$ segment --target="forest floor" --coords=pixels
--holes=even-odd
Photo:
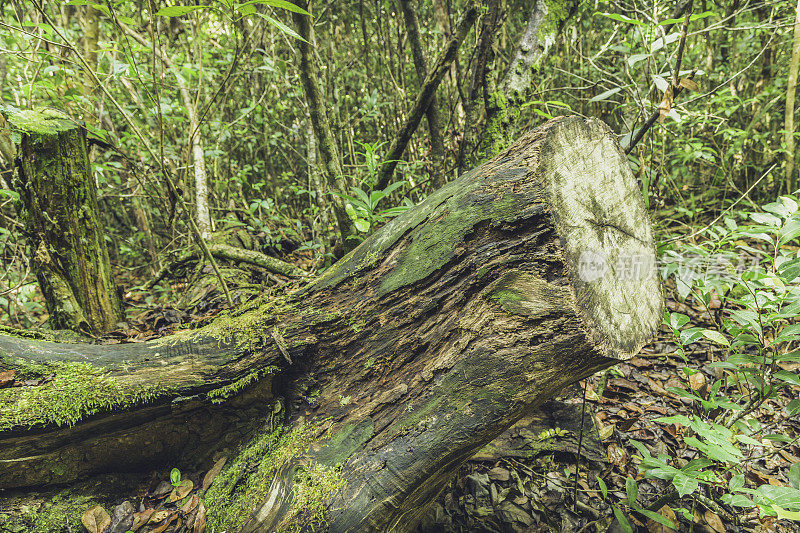
[[[669,392],[668,388],[686,386],[684,366],[700,371],[687,384],[700,393],[719,376],[706,366],[721,356],[716,344],[701,341],[692,345],[686,361],[678,355],[672,332],[664,325],[659,336],[637,356],[585,381],[585,390],[579,384],[519,422],[467,462],[431,508],[417,531],[422,532],[622,532],[614,517],[613,507],[624,507],[627,477],[638,479],[639,501],[645,508],[672,489],[668,482],[642,478],[638,466],[641,460],[632,440],[643,443],[654,456],[663,453],[688,461],[694,457],[680,439],[681,426],[655,423],[653,419],[689,412],[693,402]],[[93,341],[100,343],[143,342],[213,318],[223,307],[223,299],[207,266],[194,265],[163,283],[158,297],[147,291],[129,291],[125,297],[130,311],[127,326]],[[147,479],[131,487],[129,498],[115,502],[111,516],[133,516],[150,521],[142,530],[163,533],[196,531],[205,514],[197,494],[211,483],[218,470],[209,465],[210,471],[182,472],[183,487],[172,487],[169,469],[155,468]],[[800,531],[796,523],[758,515],[757,510],[743,513],[720,507],[707,498],[705,506],[696,502],[675,500],[656,510],[679,525],[679,531],[712,532],[779,532]],[[774,453],[765,453],[761,458],[746,458],[748,478],[757,484],[787,485],[787,467],[800,460],[800,447],[793,445]],[[267,287],[276,294],[294,289],[297,283],[247,267],[226,267],[226,272],[239,282],[232,289],[235,300],[243,301]],[[711,324],[713,318],[701,307],[682,302],[668,282],[665,287],[667,309],[688,315],[695,325]],[[633,512],[627,515],[636,530],[663,533],[674,531]],[[281,257],[309,269],[311,255],[304,253]],[[772,408],[768,402],[760,411],[760,423],[770,424]],[[609,490],[604,498],[597,477],[603,479]],[[46,318],[42,311],[32,319],[42,324]],[[125,279],[123,285],[134,286],[138,280]],[[174,306],[168,303],[173,296],[182,295]],[[12,381],[4,386],[26,386]]]

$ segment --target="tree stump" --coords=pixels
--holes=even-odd
[[[568,385],[634,354],[651,338],[662,320],[662,297],[655,269],[651,228],[635,178],[611,131],[600,121],[572,117],[555,119],[527,134],[500,155],[440,189],[417,206],[384,226],[317,280],[288,297],[271,301],[256,300],[200,329],[146,344],[83,347],[0,337],[1,365],[25,370],[25,364],[49,362],[55,377],[26,394],[25,387],[0,390],[0,489],[68,482],[90,474],[176,459],[180,450],[212,449],[229,423],[224,414],[244,393],[261,398],[263,427],[229,461],[204,497],[211,527],[219,531],[272,531],[325,528],[333,532],[410,531],[461,464],[508,427]],[[45,410],[65,393],[76,399]]]
[[[17,162],[18,172],[14,187],[20,197],[17,208],[29,246],[33,268],[45,298],[51,325],[54,329],[67,329],[98,334],[111,330],[124,318],[121,301],[113,281],[103,227],[99,219],[96,187],[87,154],[86,130],[63,113],[50,109],[33,110],[17,110],[8,113],[8,119],[18,139]]]

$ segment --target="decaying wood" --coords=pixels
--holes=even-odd
[[[111,331],[124,317],[121,302],[112,275],[107,246],[98,208],[96,183],[91,173],[85,128],[61,112],[49,109],[8,112],[7,118],[19,138],[16,160],[18,170],[14,186],[20,197],[17,209],[29,247],[29,256],[45,300],[52,328],[95,333]]]
[[[123,469],[160,459],[165,419],[179,427],[179,417],[211,420],[240,396],[213,406],[214,390],[255,374],[248,392],[276,405],[267,412],[285,414],[283,435],[302,432],[310,442],[294,452],[275,454],[272,460],[245,466],[234,477],[237,459],[229,460],[215,489],[216,507],[207,503],[210,524],[215,522],[214,508],[243,509],[234,487],[261,478],[248,489],[259,501],[246,506],[246,520],[227,530],[266,531],[325,523],[328,531],[409,531],[463,461],[562,388],[637,352],[651,337],[661,321],[662,298],[655,270],[652,234],[636,181],[618,144],[606,126],[597,120],[561,117],[529,133],[496,158],[441,188],[418,206],[388,223],[313,283],[285,299],[250,304],[197,331],[146,344],[107,346],[59,345],[0,336],[2,366],[19,365],[17,358],[33,361],[90,361],[129,399],[124,405],[111,402],[72,426],[36,425],[35,419],[0,431],[0,489],[61,482],[113,468]],[[336,478],[314,507],[307,499],[310,483],[297,473],[321,470]],[[170,449],[179,449],[198,438],[192,429],[170,431]],[[2,403],[6,389],[0,390],[0,414],[9,409]],[[143,399],[142,389],[157,392]],[[54,473],[52,464],[67,466]]]

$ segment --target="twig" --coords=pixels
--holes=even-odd
[[[376,189],[384,189],[390,182],[394,171],[413,134],[427,109],[434,94],[450,65],[453,61],[462,42],[477,19],[478,11],[473,5],[469,5],[458,23],[454,33],[440,54],[430,71],[419,93],[406,121],[395,136],[388,151],[386,158],[378,174]]]
[[[672,102],[682,91],[684,87],[680,85],[680,69],[682,62],[684,52],[688,26],[691,14],[691,9],[686,15],[682,28],[675,67],[673,70],[671,84],[664,93],[672,92],[671,98]],[[627,156],[641,140],[646,133],[660,116],[662,111],[661,106],[653,113],[646,122],[635,134],[624,151]],[[687,78],[692,79],[698,70],[694,68]]]
[[[740,197],[709,224],[686,236],[677,236],[667,240],[663,241],[665,244],[679,240],[693,238],[711,227],[750,193],[777,165],[775,162],[768,170],[745,191]]]

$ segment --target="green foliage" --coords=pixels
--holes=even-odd
[[[721,376],[706,387],[691,387],[687,380],[697,371],[684,367],[686,385],[666,390],[692,402],[695,407],[690,413],[656,419],[661,424],[676,424],[684,428],[683,443],[697,452],[697,457],[685,464],[676,464],[677,459],[664,454],[654,457],[641,443],[633,442],[642,457],[641,471],[648,477],[670,481],[680,496],[692,495],[704,484],[721,493],[720,502],[737,507],[759,507],[764,514],[797,520],[800,516],[800,491],[797,486],[798,466],[790,468],[791,487],[760,486],[747,488],[744,477],[748,463],[781,443],[796,442],[796,437],[780,428],[800,411],[800,402],[796,398],[796,387],[800,386],[800,376],[791,364],[800,361],[800,353],[793,348],[800,335],[800,326],[794,322],[800,311],[800,260],[794,243],[800,234],[800,215],[795,197],[782,196],[759,211],[739,214],[743,221],[737,222],[733,216],[725,217],[724,224],[714,224],[701,232],[708,239],[685,249],[695,259],[693,267],[688,269],[685,254],[682,261],[666,262],[662,275],[675,280],[678,291],[685,298],[691,297],[712,312],[728,314],[713,328],[693,326],[688,316],[675,312],[665,314],[664,323],[671,329],[678,344],[676,354],[688,361],[689,346],[701,341],[710,341],[722,349],[723,359],[709,364],[706,369]],[[782,412],[772,414],[778,420],[765,426],[757,420],[758,409],[768,401],[782,406]],[[737,271],[731,258],[736,252],[761,259]],[[763,242],[763,248],[755,248],[750,242]],[[673,248],[672,258],[681,257]]]

